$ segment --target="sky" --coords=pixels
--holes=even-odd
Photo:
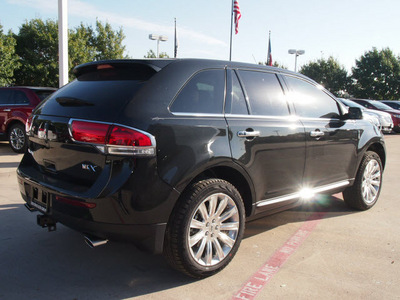
[[[272,59],[290,70],[294,70],[295,56],[287,53],[289,49],[305,50],[305,54],[298,57],[297,69],[311,61],[332,56],[349,71],[363,54],[375,47],[379,50],[388,47],[397,55],[400,53],[400,0],[284,0],[238,0],[242,16],[239,22],[239,33],[233,35],[232,60],[252,63],[265,62],[268,48],[268,36],[271,31]],[[204,0],[200,1],[186,0],[68,0],[68,26],[72,29],[81,24],[95,26],[96,19],[110,23],[114,30],[122,28],[126,37],[124,41],[128,55],[132,58],[143,58],[151,48],[156,53],[157,42],[149,39],[149,34],[168,35],[168,41],[160,43],[160,52],[165,52],[172,58],[174,54],[174,17],[177,21],[178,57],[185,58],[229,59],[231,8],[232,0]],[[17,34],[23,22],[36,18],[58,20],[58,0],[0,0],[0,22],[4,32],[11,30]]]

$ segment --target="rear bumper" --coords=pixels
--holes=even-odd
[[[54,220],[85,235],[94,236],[103,239],[118,241],[124,241],[131,242],[138,246],[141,249],[154,254],[161,254],[163,250],[164,235],[166,228],[166,223],[154,224],[113,224],[101,223],[80,219],[82,218],[75,218],[53,210],[52,214],[43,213],[49,216]],[[27,205],[34,211],[38,211],[27,201]]]
[[[134,179],[130,180],[117,192],[101,198],[92,198],[78,197],[35,181],[24,173],[18,168],[17,173],[19,187],[22,197],[29,207],[54,220],[83,234],[97,237],[103,239],[125,241],[131,242],[144,250],[157,254],[162,253],[163,249],[164,235],[169,217],[179,193],[172,189],[167,184],[156,184],[157,188],[153,188],[153,192],[146,189],[138,190],[134,186],[144,186]],[[156,199],[155,193],[164,200],[150,202],[149,199]]]

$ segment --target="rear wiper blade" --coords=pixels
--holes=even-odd
[[[55,99],[60,105],[65,106],[94,106],[94,103],[88,102],[84,100],[76,98],[70,97],[59,97]]]

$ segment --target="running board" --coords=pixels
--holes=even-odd
[[[323,186],[311,189],[307,189],[307,192],[305,193],[305,190],[300,191],[295,193],[283,196],[273,198],[261,201],[256,204],[256,207],[261,207],[278,203],[292,200],[296,199],[307,198],[305,194],[310,195],[313,195],[321,193],[338,188],[346,186],[350,184],[350,180],[345,180],[336,183]]]

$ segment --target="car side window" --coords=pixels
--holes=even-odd
[[[231,113],[233,114],[237,114],[248,115],[248,110],[247,106],[242,87],[235,73],[233,71],[232,74],[232,94]]]
[[[289,116],[289,111],[288,106],[281,86],[275,74],[271,73],[255,71],[239,70],[239,76],[243,83],[245,88],[250,106],[250,111],[252,115],[281,116]]]
[[[331,97],[318,87],[301,79],[289,76],[284,76],[289,85],[291,91],[290,96],[295,108],[297,115],[302,117],[315,118],[340,118],[340,113],[337,102]]]
[[[201,113],[222,114],[224,98],[225,82],[225,70],[222,69],[218,70],[208,70],[202,71],[193,76],[180,92],[173,103],[170,108],[171,112],[190,113]]]
[[[3,105],[12,104],[11,93],[11,91],[7,89],[4,89],[0,90],[0,105]]]
[[[24,92],[16,90],[14,91],[13,92],[13,103],[16,104],[28,104],[30,103],[28,98],[27,97]]]

